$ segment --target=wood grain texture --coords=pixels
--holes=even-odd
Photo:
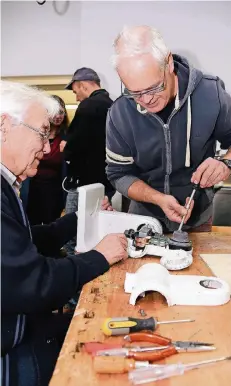
[[[229,226],[212,226],[212,232],[221,233],[224,235],[225,234],[230,234],[231,236],[231,227]]]
[[[158,262],[159,259],[150,257],[139,259],[129,259],[124,263],[120,263],[112,267],[109,272],[84,286],[76,311],[76,315],[73,318],[49,386],[120,386],[130,385],[127,374],[116,374],[110,375],[96,374],[93,369],[91,356],[81,351],[81,343],[92,341],[122,343],[122,337],[105,337],[100,329],[103,319],[107,317],[127,316],[140,317],[139,310],[144,309],[148,317],[154,316],[161,320],[194,318],[196,322],[192,323],[160,325],[156,332],[174,340],[195,340],[214,343],[218,349],[212,352],[190,353],[181,353],[167,358],[159,363],[188,363],[222,356],[231,355],[231,302],[223,306],[213,307],[178,306],[168,307],[164,298],[158,293],[153,292],[138,301],[135,307],[129,305],[129,295],[125,294],[123,286],[126,272],[134,272],[142,265],[149,262]],[[205,263],[199,256],[200,253],[229,253],[231,248],[231,235],[219,233],[202,233],[190,235],[194,250],[194,261],[192,266],[175,274],[182,275],[188,274],[201,275],[211,275],[211,271]],[[231,386],[231,362],[222,362],[208,367],[188,372],[182,376],[175,377],[154,383],[163,386],[183,386],[187,385]],[[92,312],[93,318],[84,318],[84,313],[81,313],[81,308]]]

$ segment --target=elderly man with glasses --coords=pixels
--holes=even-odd
[[[58,102],[41,91],[29,87],[25,85],[1,81],[1,243],[1,270],[2,299],[1,307],[2,315],[1,361],[2,385],[11,386],[47,386],[70,321],[70,315],[62,315],[51,312],[64,306],[67,301],[86,283],[107,271],[110,265],[127,258],[127,242],[124,235],[116,234],[105,237],[92,251],[74,256],[68,256],[62,259],[57,258],[59,249],[76,234],[77,222],[77,217],[75,213],[71,213],[63,217],[52,224],[30,227],[27,217],[18,194],[21,181],[36,174],[39,163],[45,153],[51,151],[48,140],[50,124],[48,120],[57,114],[59,107]]]
[[[107,122],[107,175],[116,190],[131,199],[130,212],[155,217],[161,221],[165,231],[172,231],[176,229],[186,211],[185,206],[192,191],[192,183],[200,184],[200,188],[190,206],[183,229],[210,230],[212,215],[213,186],[221,181],[227,179],[231,171],[231,149],[226,153],[222,160],[214,160],[216,141],[220,141],[222,149],[229,149],[231,145],[231,99],[225,90],[223,82],[217,77],[206,75],[191,66],[186,59],[177,55],[172,55],[158,31],[148,26],[137,26],[135,27],[125,27],[114,42],[113,63],[125,88],[125,94],[116,100],[109,112]]]

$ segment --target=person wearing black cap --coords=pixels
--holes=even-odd
[[[69,83],[65,88],[73,91],[76,96],[76,101],[80,103],[68,130],[67,143],[64,149],[64,157],[67,163],[67,177],[64,183],[64,187],[68,192],[66,204],[66,213],[76,211],[78,206],[78,195],[76,189],[77,187],[94,183],[102,183],[105,187],[105,194],[109,197],[109,201],[115,192],[113,187],[108,180],[106,174],[106,155],[105,151],[106,133],[106,121],[107,113],[113,102],[110,98],[108,92],[100,87],[100,79],[97,73],[92,69],[84,67],[77,70]],[[75,240],[71,240],[65,247],[68,253],[74,253]]]

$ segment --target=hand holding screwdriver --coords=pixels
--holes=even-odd
[[[181,231],[184,223],[189,211],[191,205],[191,211],[192,211],[194,203],[193,200],[195,194],[199,186],[199,184],[193,184],[193,190],[191,196],[186,200],[186,204],[185,208],[187,211],[186,213],[182,218],[180,225],[178,229],[178,231]]]

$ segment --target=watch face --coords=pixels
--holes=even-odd
[[[227,159],[223,159],[223,161],[231,170],[231,160]]]

